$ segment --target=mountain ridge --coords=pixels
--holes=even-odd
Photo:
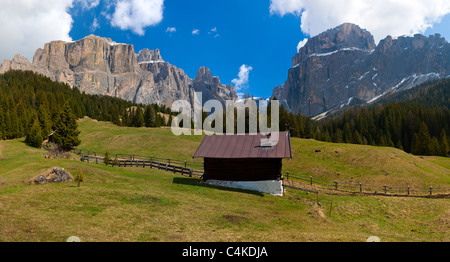
[[[288,72],[288,77],[284,84],[274,88],[272,98],[277,97],[287,109],[295,113],[300,111],[307,116],[311,107],[311,116],[325,115],[345,106],[352,100],[362,103],[372,102],[389,93],[405,90],[428,81],[450,77],[450,44],[438,34],[427,37],[417,34],[411,37],[403,36],[394,39],[390,35],[383,39],[376,45],[370,32],[353,24],[346,23],[309,39],[292,59],[292,67]]]
[[[2,61],[0,68],[0,74],[12,70],[29,70],[46,76],[56,81],[68,84],[72,87],[76,86],[83,92],[90,94],[96,94],[112,96],[138,103],[168,105],[178,99],[187,100],[192,104],[194,100],[194,92],[204,92],[204,101],[214,98],[218,98],[222,101],[229,100],[235,100],[237,96],[234,87],[230,85],[223,85],[218,78],[214,83],[198,84],[194,87],[195,79],[191,79],[183,70],[163,60],[159,50],[150,50],[145,48],[136,53],[133,44],[117,43],[109,38],[93,35],[89,35],[79,40],[70,42],[62,41],[52,41],[37,49],[32,62],[18,54],[11,59]],[[202,66],[199,70],[204,70]]]

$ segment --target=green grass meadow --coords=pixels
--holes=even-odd
[[[27,146],[22,139],[0,141],[0,242],[64,242],[69,236],[77,236],[84,242],[237,242],[246,241],[271,242],[364,242],[369,236],[377,236],[384,242],[446,242],[450,240],[450,203],[448,198],[433,199],[417,197],[357,196],[320,193],[316,195],[287,188],[285,196],[275,196],[249,191],[215,187],[203,184],[200,180],[161,170],[133,167],[121,168],[83,162],[74,154],[68,159],[47,159],[45,151]],[[337,144],[292,138],[293,159],[283,160],[283,170],[333,181],[396,185],[425,186],[450,186],[450,162],[448,158],[436,157],[417,157],[392,148]],[[174,136],[168,128],[127,128],[86,118],[79,121],[81,148],[101,152],[142,155],[201,162],[201,159],[191,159],[201,140],[203,136]],[[75,182],[29,185],[27,181],[42,171],[54,167],[64,168],[73,174],[80,170],[84,173],[85,179],[79,188]],[[316,204],[318,196],[320,205]]]

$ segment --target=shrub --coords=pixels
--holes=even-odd
[[[104,161],[105,165],[109,165],[111,162],[111,158],[109,152],[106,152],[104,157]]]
[[[77,182],[78,182],[78,187],[80,186],[80,182],[83,182],[84,180],[84,172],[82,170],[78,170],[74,175],[74,181]]]

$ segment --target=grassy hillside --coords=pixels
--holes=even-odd
[[[376,235],[383,241],[449,241],[450,221],[450,207],[448,199],[436,199],[374,196],[343,196],[319,194],[320,207],[316,203],[316,195],[288,189],[284,198],[247,191],[218,188],[204,185],[197,179],[185,177],[161,170],[137,168],[120,168],[81,162],[76,154],[70,159],[46,159],[44,151],[27,146],[22,139],[0,141],[0,241],[64,241],[70,236],[78,236],[83,241],[291,241],[365,241],[369,236]],[[301,172],[329,179],[374,181],[380,183],[410,179],[409,183],[449,185],[449,159],[428,157],[421,159],[391,148],[377,148],[344,144],[332,144],[308,140],[292,139],[294,159],[284,161],[284,169],[293,172]],[[115,126],[110,123],[86,119],[80,121],[82,148],[93,150],[156,156],[190,160],[202,138],[197,136],[172,136],[170,129],[128,128]],[[80,169],[85,173],[85,181],[77,188],[75,183],[57,183],[41,185],[27,185],[26,181],[42,170],[54,166],[62,167],[73,173]],[[314,153],[314,149],[320,149],[321,153]],[[381,170],[389,171],[388,175]]]
[[[283,165],[283,171],[311,176],[332,181],[352,182],[382,185],[414,186],[418,187],[441,186],[450,186],[450,158],[424,156],[424,157],[414,156],[396,148],[322,142],[314,140],[291,138],[293,158],[284,160]],[[201,163],[203,159],[191,159],[204,136],[174,136],[169,128],[160,128],[156,129],[119,127],[107,122],[100,122],[87,118],[80,121],[81,137],[82,143],[79,147],[93,151],[141,155],[175,159]],[[315,153],[316,149],[322,152]]]

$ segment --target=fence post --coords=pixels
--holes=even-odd
[[[334,181],[335,185],[335,188],[337,191],[338,187],[338,182],[336,181]]]
[[[331,199],[330,210],[329,215],[331,218],[332,206],[333,202]]]
[[[289,171],[287,171],[286,174],[286,180],[289,180]]]
[[[386,185],[382,186],[384,187],[384,192],[386,195],[387,191],[387,186]]]
[[[310,184],[312,187],[313,183],[313,178],[314,177],[310,176]]]
[[[408,184],[407,189],[407,194],[409,197],[410,193],[410,187]]]
[[[362,183],[359,183],[360,189],[360,193],[362,193]]]
[[[153,162],[153,158],[151,158],[150,163],[150,168],[152,169]]]
[[[189,177],[192,177],[192,169],[189,169]]]
[[[98,157],[96,157],[96,164],[98,164]]]
[[[432,194],[432,186],[429,187],[430,193],[430,197]]]

